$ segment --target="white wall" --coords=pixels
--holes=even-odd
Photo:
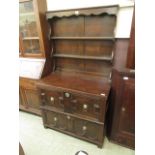
[[[96,6],[100,6],[113,5],[118,4],[120,7],[118,12],[117,25],[115,31],[115,37],[118,38],[128,38],[130,37],[131,21],[132,21],[133,7],[134,3],[133,0],[47,0],[47,5],[48,11],[57,10],[67,9],[78,8],[91,7]]]

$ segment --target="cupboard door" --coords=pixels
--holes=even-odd
[[[22,90],[21,89],[23,88],[19,88],[19,106],[25,106],[22,95]]]
[[[122,96],[121,101],[122,103],[120,111],[120,121],[119,128],[122,133],[124,132],[129,135],[133,136],[135,131],[135,88],[134,79],[130,79],[128,80],[123,80]],[[125,78],[124,76],[123,78]]]
[[[26,100],[28,107],[36,109],[39,109],[40,108],[40,104],[39,95],[37,91],[35,90],[28,89],[24,89],[25,100]]]
[[[37,28],[37,24],[34,9],[33,5],[33,1],[28,1],[26,2],[21,2],[19,5],[19,29],[22,42],[21,42],[24,53],[25,54],[39,54],[40,52],[40,46],[38,33]]]
[[[109,116],[108,118],[110,119],[108,123],[108,128],[109,128],[107,132],[109,132],[109,137],[111,140],[124,146],[126,146],[130,148],[134,148],[135,146],[135,85],[134,74],[129,73],[119,72],[115,70],[113,73],[113,78],[111,96],[111,101],[109,111]]]

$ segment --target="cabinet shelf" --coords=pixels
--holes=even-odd
[[[27,16],[31,16],[36,14],[33,12],[26,12],[24,13],[20,13],[19,15],[20,17]]]
[[[116,38],[112,37],[52,37],[50,38],[54,40],[61,39],[65,39],[70,40],[68,39],[77,40],[113,40]]]
[[[97,60],[101,60],[112,61],[112,57],[108,56],[92,56],[82,55],[78,55],[64,54],[55,54],[53,55],[54,57],[67,58],[81,59]]]
[[[23,37],[22,40],[39,40],[39,37]]]

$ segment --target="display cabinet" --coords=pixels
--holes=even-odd
[[[37,114],[41,114],[39,109],[40,103],[39,101],[38,92],[36,88],[36,81],[41,78],[47,75],[51,72],[51,67],[50,50],[49,46],[48,29],[48,24],[46,20],[46,17],[45,13],[47,9],[46,6],[46,0],[20,0],[19,3],[19,53],[20,69],[19,73],[20,73],[19,83],[20,89],[20,102],[21,104],[19,106],[20,110],[25,110],[23,111],[31,112]]]
[[[40,94],[41,108],[44,126],[79,138],[93,143],[101,147],[103,146],[105,127],[105,117],[108,105],[108,98],[110,90],[111,76],[114,52],[113,51],[115,43],[114,31],[116,23],[118,6],[109,6],[105,7],[100,7],[76,9],[55,11],[47,12],[47,19],[50,26],[49,36],[51,40],[50,44],[51,48],[51,57],[53,65],[52,74],[38,81],[37,84],[38,90]]]
[[[19,28],[20,48],[19,53],[20,51],[20,56],[25,57],[45,57],[45,54],[48,54],[48,46],[47,27],[47,23],[45,19],[45,14],[44,16],[46,9],[46,1],[44,0],[20,0],[19,3]]]

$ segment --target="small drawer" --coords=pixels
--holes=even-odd
[[[72,97],[70,101],[72,106],[71,105],[73,113],[77,113],[82,115],[92,117],[97,119],[101,121],[104,119],[104,115],[106,107],[106,100],[105,100],[102,98],[95,98],[83,96],[77,95],[72,95]]]
[[[43,105],[51,106],[54,107],[62,109],[64,109],[64,100],[63,93],[61,92],[56,91],[52,91],[40,90],[40,96],[42,104]]]

